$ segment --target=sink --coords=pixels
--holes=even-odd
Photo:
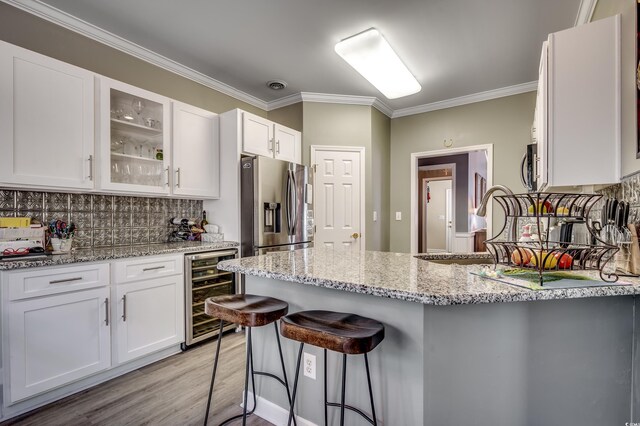
[[[491,265],[494,263],[492,258],[448,258],[436,257],[430,258],[427,256],[419,256],[418,258],[429,262],[446,265],[454,265],[452,264],[461,265]]]

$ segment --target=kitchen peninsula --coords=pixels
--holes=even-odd
[[[638,420],[638,378],[632,367],[638,361],[636,352],[638,321],[634,319],[635,295],[640,293],[640,285],[616,286],[533,291],[482,278],[469,272],[479,267],[436,263],[407,254],[315,248],[267,255],[220,263],[219,269],[246,274],[246,292],[280,298],[290,303],[290,312],[311,309],[323,309],[354,313],[379,320],[386,326],[386,338],[370,356],[374,394],[378,417],[386,425],[549,425],[553,424],[614,425]],[[304,350],[317,357],[317,381],[301,376],[296,409],[299,416],[315,424],[322,424],[322,350],[308,346]],[[257,379],[258,412],[266,407],[272,422],[284,415],[287,404],[277,385]],[[347,385],[348,404],[368,408],[362,362],[354,357],[350,364]],[[329,399],[338,400],[341,365],[338,354],[329,353]],[[255,329],[254,342],[263,354],[277,353],[271,331]],[[283,339],[284,360],[293,375],[297,344]],[[255,370],[278,371],[276,356],[255,359]],[[357,415],[347,415],[348,424],[365,424]],[[339,414],[338,410],[329,410],[330,420]]]

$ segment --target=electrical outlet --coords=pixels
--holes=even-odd
[[[316,381],[316,356],[308,353],[304,352],[303,360],[304,376],[308,377]]]
[[[402,220],[402,212],[398,211],[396,212],[395,213],[395,220],[398,221]]]

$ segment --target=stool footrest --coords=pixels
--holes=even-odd
[[[370,417],[365,413],[361,410],[355,407],[346,404],[345,403],[344,408],[352,411],[355,412],[361,416],[371,424],[375,424],[375,423],[371,417]],[[328,406],[341,408],[341,403],[327,402],[326,405]]]

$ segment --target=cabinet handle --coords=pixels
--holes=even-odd
[[[167,175],[166,186],[169,186],[170,184],[169,180],[169,176],[170,172],[169,173],[169,168],[168,166],[165,170]]]
[[[109,299],[107,298],[106,297],[104,302],[105,306],[105,325],[108,326],[109,326],[110,321],[109,314]]]
[[[163,269],[166,267],[164,266],[157,266],[153,267],[143,268],[143,272],[145,272],[155,270]]]
[[[93,181],[93,155],[89,155],[88,162],[89,160],[89,174],[88,179],[91,181]]]
[[[276,142],[276,153],[279,154],[280,152],[280,142],[278,139]]]
[[[274,138],[271,138],[268,143],[268,149],[270,152],[274,152],[273,151]]]
[[[125,323],[126,321],[126,295],[123,295],[122,299],[123,303],[123,310],[122,319]]]
[[[48,283],[50,284],[58,284],[76,281],[79,281],[83,279],[83,277],[75,277],[73,278],[63,279],[57,280],[53,280]]]
[[[176,187],[179,188],[180,188],[180,168],[177,168],[176,171]]]

